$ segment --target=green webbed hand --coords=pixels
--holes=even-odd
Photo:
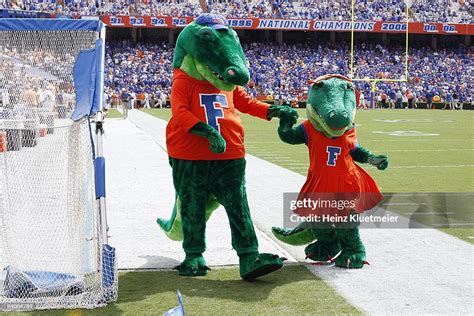
[[[267,117],[269,119],[276,117],[280,117],[280,112],[289,108],[288,106],[272,105],[268,108]]]
[[[387,156],[385,155],[370,155],[368,159],[369,164],[370,164],[377,167],[378,170],[384,170],[388,167],[389,161]]]
[[[305,143],[305,139],[303,130],[299,126],[293,129],[293,125],[296,124],[298,117],[298,113],[294,110],[288,107],[285,107],[280,110],[279,116],[280,120],[278,131],[279,136],[282,141],[286,143],[293,144],[301,144]]]
[[[351,155],[354,161],[361,163],[368,163],[376,167],[380,170],[385,170],[388,166],[389,160],[388,162],[388,157],[384,155],[375,155],[372,153],[367,149],[361,146],[358,146],[350,152]]]
[[[210,146],[210,150],[215,153],[224,153],[226,149],[226,143],[224,139],[217,130],[208,124],[201,122],[199,122],[191,128],[190,132],[197,135],[201,136],[205,138],[209,141]]]

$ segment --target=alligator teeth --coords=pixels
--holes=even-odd
[[[225,81],[223,77],[217,73],[212,70],[210,71],[219,79],[223,81]]]

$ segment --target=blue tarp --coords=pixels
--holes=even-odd
[[[70,20],[60,19],[37,19],[27,18],[23,19],[9,18],[0,19],[0,31],[47,31],[70,30],[86,30],[100,32],[104,28],[104,24],[98,20],[80,20],[74,19]]]
[[[89,116],[99,111],[101,106],[102,99],[103,75],[103,59],[104,39],[97,39],[95,49],[86,51],[81,51],[77,56],[73,71],[73,76],[76,95],[76,107],[71,118],[76,121],[86,116]]]
[[[6,271],[6,277],[4,283],[4,295],[9,298],[19,298],[36,297],[70,295],[76,295],[82,293],[84,290],[84,281],[80,278],[72,274],[47,271],[22,271],[11,266],[8,266],[3,269]]]

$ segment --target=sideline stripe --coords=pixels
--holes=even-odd
[[[424,168],[467,168],[474,167],[473,163],[469,165],[440,165],[434,166],[436,165],[430,166],[389,166],[389,168],[396,169],[405,169]],[[372,166],[370,167],[377,168],[373,166]]]
[[[448,215],[453,215],[457,213],[453,212],[421,212],[419,213],[409,212],[407,213],[403,213],[403,215],[409,216],[414,215],[418,216],[425,215],[435,215],[439,216]]]
[[[408,193],[404,192],[402,193],[392,193],[394,196],[399,197],[405,196],[410,197],[414,196],[415,195],[423,194],[436,195],[436,196],[440,195],[445,196],[448,194],[454,196],[471,196],[474,194],[470,192],[426,192]]]
[[[456,142],[469,142],[473,141],[469,139],[464,140],[458,139],[441,139],[437,138],[423,139],[409,139],[409,137],[397,136],[403,139],[374,139],[364,140],[364,142],[433,142],[433,139],[436,139],[437,142],[451,142],[449,143]],[[396,136],[392,136],[392,137],[396,137]],[[417,137],[421,137],[423,136],[419,136]]]
[[[282,247],[273,239],[262,230],[259,229],[257,225],[254,224],[255,232],[256,230],[257,235],[263,239],[264,239],[269,243],[287,258],[289,261],[298,262],[298,260],[293,256],[285,249]]]
[[[474,228],[474,223],[436,223],[431,225],[436,226],[449,226],[447,227],[455,226],[459,227],[466,226],[473,226]]]
[[[291,166],[302,166],[307,168],[309,165],[308,163],[290,163],[286,165]]]
[[[434,138],[428,139],[408,139],[407,137],[403,137],[403,139],[368,139],[363,141],[364,143],[369,142],[432,142]],[[245,141],[245,145],[254,144],[267,144],[265,145],[272,144],[279,144],[291,146],[281,141]],[[436,141],[447,142],[471,142],[471,139],[438,139],[437,137]]]
[[[407,169],[426,168],[469,168],[474,167],[474,164],[470,164],[468,165],[445,165],[421,166],[412,165],[410,166],[390,166],[387,168],[392,169]],[[303,166],[308,166],[308,164],[295,164],[295,169],[303,169]],[[367,167],[376,169],[376,166],[366,165]],[[300,166],[302,167],[297,167]]]
[[[382,152],[442,152],[461,151],[474,151],[474,148],[466,148],[464,149],[415,149],[409,150],[411,149],[390,150],[379,150],[380,152],[384,151]]]
[[[427,203],[421,203],[405,202],[401,203],[403,202],[398,203],[396,202],[393,202],[384,204],[382,205],[386,206],[397,205],[395,206],[404,205],[427,205]]]

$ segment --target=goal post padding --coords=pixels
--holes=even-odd
[[[115,249],[108,244],[105,208],[105,163],[101,153],[102,131],[101,112],[103,95],[104,25],[98,20],[16,19],[0,19],[0,266],[0,310],[21,310],[67,308],[95,308],[117,299],[117,283]],[[95,115],[96,125],[91,125],[91,117]]]

